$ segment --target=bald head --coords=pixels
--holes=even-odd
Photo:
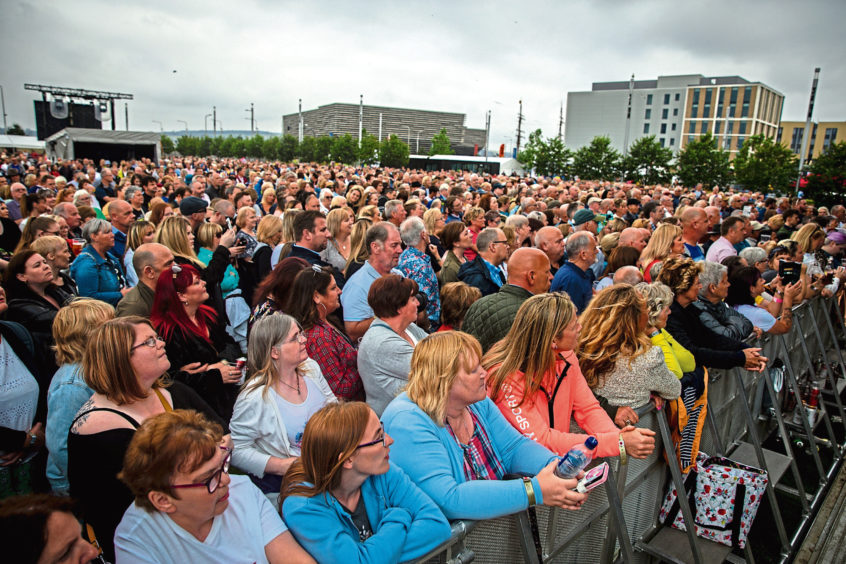
[[[546,253],[535,248],[522,247],[513,252],[508,261],[508,279],[506,283],[524,288],[533,294],[539,294],[548,291],[552,278],[550,267],[550,261]]]
[[[647,242],[642,230],[638,228],[629,227],[624,229],[620,234],[618,246],[627,246],[635,248],[641,253],[646,246]]]
[[[720,214],[720,208],[716,206],[710,205],[704,208],[704,210],[707,215],[708,221],[708,226],[711,227],[718,225],[720,222],[721,217]]]
[[[535,246],[547,255],[551,263],[557,264],[563,256],[565,248],[563,234],[559,228],[552,226],[545,226],[538,230],[535,236]]]
[[[706,211],[701,208],[689,207],[681,214],[681,221],[684,241],[690,244],[694,244],[706,234],[708,230],[708,217]]]
[[[174,257],[171,251],[166,246],[156,243],[146,243],[141,245],[135,250],[132,263],[140,282],[155,290],[156,284],[162,271],[172,266],[174,261]]]
[[[613,277],[613,284],[626,284],[635,285],[643,281],[643,277],[637,267],[629,265],[620,268],[616,271]]]

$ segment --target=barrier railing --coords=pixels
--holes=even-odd
[[[846,366],[838,341],[846,338],[846,330],[834,299],[817,298],[794,308],[794,326],[788,335],[766,336],[757,343],[771,368],[777,358],[784,364],[783,384],[769,368],[760,374],[738,369],[709,371],[708,412],[699,450],[722,455],[767,470],[771,477],[767,493],[783,562],[797,549],[827,491],[827,487],[846,452],[844,414],[840,393],[846,385]],[[617,458],[607,460],[612,470],[605,488],[594,489],[579,512],[541,506],[535,508],[543,562],[647,562],[656,557],[673,562],[721,562],[724,558],[743,559],[740,555],[729,556],[732,549],[658,524],[658,510],[671,480],[679,489],[683,480],[675,459],[666,415],[649,404],[638,410],[639,426],[656,430],[656,451],[645,460],[631,459],[623,466]],[[475,560],[482,562],[540,562],[531,530],[527,512],[486,521],[455,521],[451,538],[418,562],[466,563]],[[802,514],[791,535],[787,530],[776,491],[798,500]],[[826,381],[831,392],[821,393],[818,408],[812,411],[803,402],[801,381]],[[797,462],[797,450],[812,459],[815,472],[803,471]],[[764,448],[765,438],[778,435],[783,453]],[[685,523],[693,522],[693,512],[686,502],[680,504]],[[786,418],[781,407],[791,400],[795,403],[793,419]],[[789,470],[793,485],[780,483]],[[752,560],[750,540],[745,552],[747,561]],[[839,441],[834,427],[841,429]]]

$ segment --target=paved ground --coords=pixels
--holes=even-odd
[[[846,464],[844,464],[833,481],[831,488],[810,530],[798,552],[794,561],[798,564],[815,564],[842,563],[846,561]]]

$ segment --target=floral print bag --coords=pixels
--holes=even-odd
[[[696,535],[729,546],[741,549],[745,547],[748,534],[769,480],[766,471],[741,464],[724,457],[710,457],[700,452],[697,457],[696,466],[686,476],[684,485],[696,524]],[[682,531],[686,530],[675,487],[671,484],[660,509],[659,517],[660,523],[668,523]]]

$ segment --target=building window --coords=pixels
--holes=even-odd
[[[738,92],[738,88],[734,86],[731,90],[730,99],[730,103],[732,104],[736,104],[737,100]]]
[[[837,128],[826,128],[825,133],[822,151],[826,152],[829,148],[835,141],[837,134]]]
[[[664,95],[664,105],[666,105],[670,103],[670,94],[668,93]]]
[[[804,132],[804,127],[797,127],[793,129],[790,147],[794,153],[799,154],[801,150],[802,141]]]
[[[651,119],[651,109],[647,108],[645,111],[645,119]]]
[[[699,102],[700,90],[696,88],[693,92],[693,99],[692,103],[694,104],[698,104]]]
[[[687,143],[689,144],[693,142],[694,141],[694,137],[693,135],[689,135],[687,139]]]
[[[777,141],[779,143],[781,142],[783,133],[783,127],[779,127],[778,129],[776,142]]]
[[[651,105],[652,104],[653,96],[652,94],[648,94],[646,99],[646,103],[647,105]]]
[[[737,145],[736,147],[738,151],[742,148],[744,141],[744,137],[738,137],[737,141]]]
[[[715,127],[714,132],[715,134],[719,134],[721,130],[721,126],[722,122],[718,120],[715,123]]]
[[[695,126],[696,126],[695,122],[691,121],[689,127],[689,133],[694,134],[695,132]]]
[[[675,93],[675,95],[674,99],[676,102],[680,101],[680,93]]]
[[[706,89],[705,94],[705,104],[711,104],[712,101],[713,91],[712,89]]]
[[[678,108],[674,108],[673,111],[673,115],[674,117],[678,116],[679,110]]]
[[[705,133],[708,131],[708,127],[709,123],[705,121],[702,121],[701,124],[700,129],[700,133]]]
[[[665,140],[664,138],[660,138],[660,145],[662,148],[665,147]]]
[[[733,132],[734,122],[730,121],[726,121],[726,134],[729,135],[733,134]]]
[[[694,103],[691,107],[691,117],[693,118],[697,118],[698,116],[698,104]]]
[[[745,102],[744,102],[742,106],[741,117],[748,117],[749,115],[749,103]]]
[[[662,119],[668,119],[669,115],[669,110],[668,108],[664,108],[663,110],[662,108]]]
[[[666,123],[662,123],[660,129],[660,133],[662,134],[666,134],[667,126],[667,124]]]
[[[648,134],[649,132],[650,124],[648,123],[644,123],[643,128],[643,132],[644,134]]]
[[[674,146],[674,140],[675,140],[674,138],[670,138],[669,140],[669,144],[670,146]]]
[[[673,131],[677,130],[676,129],[677,124],[676,123],[672,123],[671,126],[671,130]]]
[[[705,118],[709,118],[710,116],[710,108],[711,108],[710,104],[706,103],[703,108],[703,113],[702,117]]]
[[[746,133],[747,122],[743,121],[742,120],[739,124],[738,134],[743,135]]]

